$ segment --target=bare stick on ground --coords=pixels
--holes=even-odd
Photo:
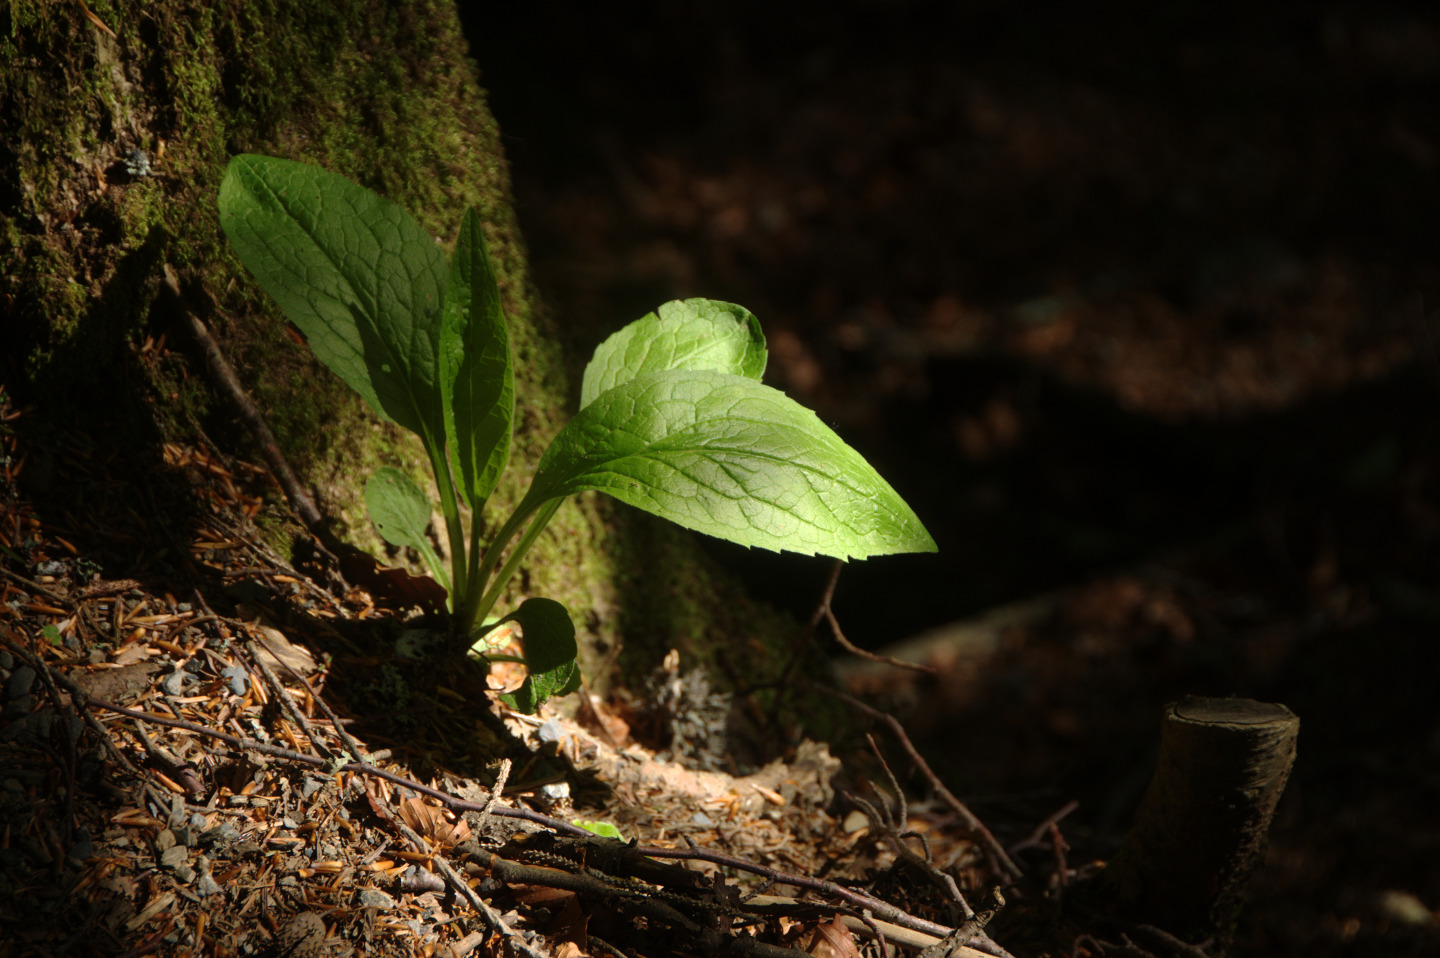
[[[1024,874],[979,818],[945,786],[913,744],[903,726],[897,719],[853,697],[828,687],[806,682],[806,686],[843,702],[861,713],[885,724],[895,736],[916,767],[927,780],[939,798],[955,811],[980,844],[996,871],[1001,872],[1011,880],[1018,880]]]
[[[165,287],[174,297],[188,330],[202,350],[207,365],[239,416],[255,437],[268,466],[281,486],[296,513],[312,531],[323,530],[323,520],[311,496],[289,465],[265,419],[239,382],[239,378],[203,322],[186,304],[178,278],[167,263],[164,268]]]
[[[1267,830],[1293,764],[1300,720],[1286,706],[1249,700],[1188,697],[1165,707],[1159,764],[1120,853],[1101,877],[1100,892],[1124,913],[1194,941],[1213,937],[1221,953],[1232,934],[1250,875],[1261,860]]]

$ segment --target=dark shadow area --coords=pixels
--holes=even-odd
[[[602,337],[666,299],[703,295],[742,303],[761,317],[772,348],[767,380],[811,407],[875,463],[933,531],[942,553],[856,563],[842,573],[835,609],[851,640],[874,647],[1018,599],[1051,595],[1052,610],[1036,624],[1009,630],[993,659],[894,695],[950,781],[989,819],[1022,834],[1071,797],[1082,802],[1066,836],[1100,859],[1112,852],[1150,773],[1161,705],[1181,694],[1241,695],[1288,703],[1301,717],[1300,757],[1240,939],[1240,954],[1380,955],[1433,949],[1440,893],[1434,868],[1437,734],[1430,694],[1440,546],[1440,239],[1440,19],[1426,4],[1104,5],[961,3],[655,3],[629,16],[553,3],[468,15],[467,33],[506,139],[536,281],[569,338],[576,372]],[[713,545],[711,552],[769,602],[806,618],[827,578],[828,562]]]

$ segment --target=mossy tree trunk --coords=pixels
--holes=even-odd
[[[221,5],[198,0],[90,0],[89,6],[15,0],[0,17],[0,307],[6,382],[53,417],[100,431],[119,394],[135,398],[163,438],[184,438],[195,424],[226,420],[198,360],[179,351],[156,363],[145,344],[182,336],[161,295],[164,269],[174,270],[279,437],[279,442],[346,537],[372,548],[377,544],[357,504],[365,475],[382,461],[422,468],[420,450],[368,412],[337,379],[316,364],[230,254],[217,227],[216,194],[226,162],[236,152],[260,152],[313,162],[350,177],[408,208],[442,243],[452,243],[463,209],[475,207],[484,222],[506,302],[517,366],[517,442],[508,479],[493,499],[497,513],[519,498],[534,460],[573,407],[556,341],[528,283],[500,142],[450,0],[273,0]],[[780,622],[713,573],[686,534],[602,501],[583,499],[565,505],[517,585],[526,593],[557,597],[575,614],[589,671],[603,660],[644,669],[672,645],[701,662],[732,647],[762,674],[774,667],[761,650],[790,640]]]

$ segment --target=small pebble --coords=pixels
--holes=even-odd
[[[102,780],[106,772],[106,767],[103,758],[93,750],[82,755],[77,763],[76,774],[76,784],[86,789],[94,789]]]
[[[180,695],[186,687],[195,677],[182,669],[173,672],[165,676],[161,683],[163,692],[168,695]]]
[[[86,860],[94,856],[94,845],[88,830],[84,828],[78,828],[75,834],[75,840],[67,856],[67,863],[74,867],[81,867]]]
[[[205,855],[199,855],[196,863],[200,872],[198,880],[194,886],[194,891],[201,896],[207,896],[220,893],[222,889],[213,877],[209,860]]]
[[[423,868],[412,866],[402,875],[398,886],[403,893],[418,894],[428,892],[442,892],[445,888],[445,882],[435,873]]]
[[[176,837],[173,831],[167,828],[160,831],[155,838],[155,846],[157,851],[162,853],[172,848],[176,845]]]
[[[171,808],[167,817],[168,821],[168,825],[172,828],[178,828],[184,824],[189,814],[185,806],[183,799],[180,795],[174,795]]]
[[[276,953],[294,958],[313,958],[324,953],[324,942],[326,935],[325,925],[320,916],[312,912],[299,913],[283,926],[277,936],[274,948]]]
[[[220,844],[228,844],[237,841],[240,837],[240,832],[231,824],[223,822],[205,830],[199,835],[199,844],[203,847],[210,847]]]
[[[358,906],[363,907],[372,907],[383,910],[389,910],[395,908],[395,901],[392,896],[378,889],[372,888],[361,888],[358,895]]]
[[[8,704],[2,714],[17,719],[0,729],[0,742],[14,742],[18,744],[27,744],[48,738],[55,717],[52,710],[46,709],[33,713],[29,711],[32,701],[29,695],[22,699]],[[10,712],[12,707],[18,708],[18,718]],[[23,709],[18,707],[23,702]]]
[[[189,850],[183,846],[176,845],[167,849],[160,855],[159,862],[161,867],[173,870],[188,861]]]
[[[562,726],[557,720],[551,719],[542,724],[538,730],[537,736],[542,743],[563,743],[567,737]]]
[[[3,710],[0,710],[0,715],[9,718],[16,718],[27,715],[34,707],[33,695],[23,695],[9,699],[5,704]]]
[[[29,695],[33,687],[37,674],[30,666],[22,665],[11,673],[5,684],[5,696],[7,700],[15,700]]]
[[[227,683],[230,691],[237,696],[244,696],[248,689],[249,678],[248,673],[242,666],[232,665],[222,671],[221,676]]]
[[[14,657],[8,650],[0,649],[0,669],[8,671],[14,668]]]

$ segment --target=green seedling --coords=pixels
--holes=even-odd
[[[543,453],[526,494],[487,547],[479,541],[479,522],[472,522],[467,542],[461,507],[478,516],[508,464],[515,404],[512,357],[497,283],[477,214],[465,213],[452,259],[402,208],[336,174],[305,164],[259,155],[239,155],[230,162],[219,195],[220,222],[240,260],[305,336],[316,357],[359,393],[377,414],[417,433],[428,456],[446,529],[449,569],[426,533],[433,507],[427,495],[401,470],[383,466],[366,484],[367,507],[380,535],[393,545],[414,548],[448,594],[456,641],[483,655],[494,646],[485,633],[517,623],[530,676],[511,704],[529,710],[578,686],[574,625],[563,605],[533,597],[502,618],[490,615],[524,556],[566,497],[593,489],[697,531],[749,546],[850,559],[893,553],[935,551],[936,545],[911,509],[865,460],[806,408],[760,382],[768,357],[759,321],[742,306],[702,299],[671,302],[618,331],[598,347],[584,374],[579,411]]]

